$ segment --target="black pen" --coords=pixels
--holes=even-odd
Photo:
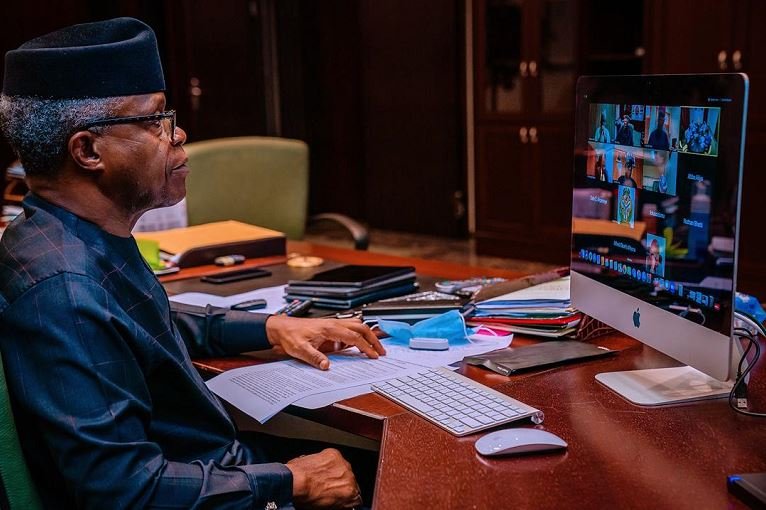
[[[294,299],[289,303],[285,305],[281,308],[275,313],[276,315],[285,314],[294,306],[296,306],[299,302],[300,304],[300,300]]]

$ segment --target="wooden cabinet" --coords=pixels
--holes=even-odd
[[[563,264],[569,263],[569,247],[574,128],[574,95],[576,80],[580,74],[599,72],[641,72],[643,5],[616,8],[604,1],[584,2],[573,0],[477,0],[474,4],[474,46],[476,167],[476,233],[477,251],[483,254],[543,260]],[[616,45],[603,38],[609,27],[629,19],[633,23]]]
[[[760,223],[763,213],[760,195],[766,187],[766,175],[761,170],[763,148],[766,143],[766,54],[762,51],[766,41],[766,32],[763,27],[766,20],[766,11],[763,4],[754,0],[742,0],[735,2],[722,2],[715,0],[655,0],[648,5],[648,17],[656,21],[651,35],[647,57],[647,72],[659,73],[745,72],[750,77],[750,86],[741,212],[739,265],[737,289],[766,299],[766,260],[763,256],[766,247]]]
[[[759,194],[766,186],[766,173],[759,170],[766,138],[766,53],[761,50],[766,45],[765,12],[763,4],[754,0],[723,2],[719,0],[641,0],[625,4],[600,0],[474,0],[474,72],[476,219],[475,235],[479,254],[530,258],[566,264],[568,260],[571,196],[574,90],[577,75],[612,74],[743,72],[751,79],[742,202],[738,289],[766,298],[766,238],[761,234]]]
[[[574,135],[569,127],[554,124],[531,126],[513,123],[480,127],[477,133],[477,183],[493,183],[492,186],[478,185],[477,190],[477,216],[482,219],[482,230],[477,233],[477,247],[480,252],[537,260],[551,260],[558,263],[569,254],[569,243],[571,162],[569,153],[561,151],[559,147],[570,145]],[[551,248],[557,251],[551,255]]]

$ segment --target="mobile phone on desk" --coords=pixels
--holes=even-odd
[[[247,311],[251,311],[264,308],[267,306],[267,300],[263,299],[253,299],[234,304],[229,308],[232,310]]]
[[[214,284],[222,284],[235,282],[255,278],[270,276],[272,272],[256,267],[252,267],[233,271],[201,277],[201,281]]]

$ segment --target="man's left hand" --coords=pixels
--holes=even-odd
[[[297,318],[280,315],[275,315],[268,318],[266,325],[267,340],[273,345],[276,352],[282,352],[301,360],[319,369],[326,370],[330,367],[330,361],[323,352],[329,352],[352,346],[356,347],[370,358],[376,359],[381,355],[385,355],[385,350],[376,336],[369,328],[357,319],[315,319]]]

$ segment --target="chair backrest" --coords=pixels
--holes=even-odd
[[[305,229],[308,200],[308,147],[303,141],[269,137],[237,137],[208,140],[184,145],[189,158],[190,173],[187,179],[187,208],[189,225],[232,219],[269,228],[283,232],[291,239],[302,239]]]
[[[0,356],[0,508],[14,510],[40,509],[41,506],[37,492],[25,462],[18,439],[17,432],[12,414],[2,361]]]

